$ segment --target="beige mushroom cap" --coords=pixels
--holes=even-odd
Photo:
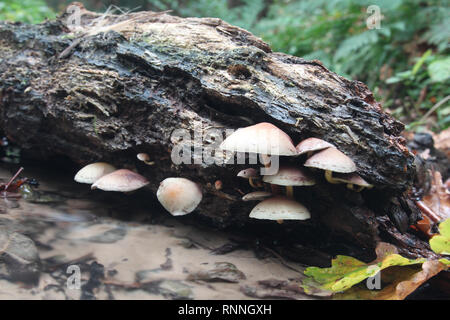
[[[138,153],[137,155],[137,159],[141,161],[149,161],[150,159],[149,155],[146,153]]]
[[[255,125],[239,129],[232,134],[221,143],[220,149],[228,151],[253,153],[288,156],[292,156],[297,154],[297,152],[291,138],[284,132],[271,123],[264,122]]]
[[[251,178],[255,178],[259,177],[259,174],[257,169],[252,168],[248,168],[240,171],[237,175],[238,177],[247,178],[245,179]]]
[[[147,179],[139,174],[127,169],[119,169],[102,177],[96,181],[91,187],[91,189],[100,189],[106,191],[128,192],[136,190],[148,184],[149,182]]]
[[[357,174],[355,173],[347,173],[349,174],[341,173],[337,173],[334,177],[334,179],[341,182],[348,183],[356,185],[363,187],[370,188],[374,186],[370,184]]]
[[[186,215],[194,210],[202,200],[202,192],[200,187],[195,183],[186,178],[170,177],[172,178],[167,178],[161,182],[157,192],[157,197],[162,206],[174,216]]]
[[[356,171],[356,166],[353,160],[340,151],[334,148],[328,148],[319,152],[312,156],[305,162],[304,166],[327,170],[335,172],[346,173],[350,173]]]
[[[263,201],[254,207],[249,216],[249,217],[257,219],[278,220],[303,220],[310,219],[311,215],[307,208],[301,204],[291,199],[282,196],[278,196]]]
[[[291,166],[283,166],[279,168],[277,173],[273,175],[264,175],[263,180],[264,182],[277,185],[286,186],[309,186],[315,184],[315,180],[305,171],[299,168]]]
[[[272,193],[264,191],[256,191],[247,194],[242,197],[242,200],[245,201],[264,200],[272,196]]]
[[[334,145],[323,140],[318,138],[311,137],[304,140],[299,143],[296,147],[296,149],[299,155],[309,152],[319,151],[327,148],[331,147],[335,148]]]
[[[103,176],[108,174],[118,169],[113,166],[104,162],[98,162],[87,165],[78,171],[74,178],[75,182],[91,184]]]

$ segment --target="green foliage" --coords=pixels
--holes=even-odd
[[[428,117],[435,113],[436,117],[436,126],[441,129],[445,129],[449,127],[450,123],[450,109],[447,102],[450,96],[450,87],[448,86],[450,78],[450,57],[436,54],[432,54],[432,50],[428,49],[416,62],[409,70],[398,72],[394,76],[387,79],[386,83],[391,85],[394,90],[406,93],[408,98],[403,101],[400,106],[393,110],[394,115],[409,114],[425,114],[418,119],[413,121],[408,124],[407,129],[419,131],[426,123]]]
[[[311,59],[319,59],[330,69],[344,76],[365,82],[383,101],[384,105],[391,108],[397,117],[417,128],[418,122],[433,106],[448,95],[448,79],[445,72],[449,67],[448,55],[450,34],[450,9],[446,0],[275,0],[271,1],[257,0],[197,0],[182,1],[178,0],[150,0],[156,10],[173,10],[175,14],[183,16],[216,17],[249,30],[270,43],[274,50]],[[450,124],[448,103],[444,103],[437,112],[428,116],[438,121],[433,129],[445,129]],[[379,6],[383,17],[380,23],[380,29],[368,29],[366,21],[374,12],[367,11],[370,5]],[[432,51],[419,66],[415,63],[428,49]],[[385,80],[393,75],[399,81]],[[426,93],[425,97],[420,96],[424,89]]]
[[[37,23],[41,22],[46,18],[51,18],[55,16],[54,12],[51,10],[43,0],[23,0],[19,1],[15,0],[2,0],[0,3],[0,20],[17,21],[25,22],[30,23]]]
[[[190,0],[184,1],[162,0],[151,0],[150,2],[152,7],[157,10],[172,10],[175,14],[186,17],[215,17],[220,18],[229,23],[235,25],[237,25],[245,29],[252,30],[258,22],[260,12],[264,9],[265,5],[264,0],[242,0],[238,6],[230,7],[229,2],[231,1],[223,0]]]
[[[430,241],[430,245],[433,251],[437,253],[446,255],[450,255],[450,218],[448,219],[447,219],[439,225],[439,235],[435,235]]]

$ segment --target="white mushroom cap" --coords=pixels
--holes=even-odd
[[[356,171],[356,166],[353,160],[340,151],[334,148],[328,148],[324,150],[317,153],[312,156],[305,162],[304,166],[316,168],[335,172],[346,173],[350,173]]]
[[[137,154],[137,159],[141,161],[149,161],[150,159],[149,155],[146,153],[141,153]]]
[[[185,178],[171,177],[162,181],[157,191],[157,197],[162,206],[174,216],[186,215],[194,210],[202,200],[202,192],[200,187],[195,183]]]
[[[253,208],[249,216],[256,219],[279,220],[303,220],[310,219],[310,213],[306,207],[299,203],[291,199],[284,197],[278,196],[263,201]]]
[[[370,184],[357,174],[355,173],[350,173],[346,174],[342,173],[337,173],[334,177],[334,179],[341,182],[348,183],[356,185],[363,187],[370,188],[374,186]]]
[[[272,196],[272,193],[264,191],[257,191],[246,194],[242,198],[243,201],[248,201],[263,200],[268,198]]]
[[[312,152],[322,150],[331,147],[335,148],[334,145],[323,140],[318,138],[311,137],[304,140],[299,143],[296,147],[296,149],[299,155],[309,152]]]
[[[255,178],[259,177],[259,174],[257,169],[252,168],[248,168],[240,171],[237,175],[238,177],[247,178],[245,179],[251,178]]]
[[[279,168],[277,173],[273,175],[264,175],[263,180],[264,182],[277,185],[286,186],[309,186],[315,184],[315,180],[305,171],[299,168],[294,167],[290,166],[283,166]]]
[[[149,182],[147,179],[139,174],[127,169],[119,169],[102,177],[95,182],[91,187],[91,189],[100,189],[105,191],[109,191],[128,192],[136,190],[148,184]]]
[[[297,152],[290,137],[284,132],[271,123],[264,122],[255,125],[239,129],[232,134],[220,144],[220,149],[230,151],[276,155],[289,156],[297,155]]]
[[[117,170],[114,166],[104,162],[98,162],[96,163],[92,163],[84,167],[78,171],[74,178],[75,181],[81,183],[86,183],[91,184],[103,176]]]

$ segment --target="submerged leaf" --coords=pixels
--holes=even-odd
[[[200,280],[212,282],[229,282],[236,283],[246,278],[245,274],[239,270],[236,266],[230,263],[226,262],[216,262],[214,268],[206,271],[197,271],[199,272],[189,274],[187,280],[195,281],[196,280]]]

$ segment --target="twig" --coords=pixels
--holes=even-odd
[[[426,206],[424,202],[420,201],[416,201],[416,204],[433,222],[437,223],[441,220],[431,209]]]
[[[421,123],[422,123],[436,110],[442,105],[450,99],[450,95],[447,96],[433,106],[419,121]]]
[[[5,186],[4,190],[2,191],[7,191],[7,190],[12,182],[17,178],[17,177],[24,169],[22,166],[16,173],[9,181]]]
[[[73,49],[81,42],[83,38],[86,33],[84,33],[77,38],[73,40],[71,44],[59,54],[58,59],[62,59],[68,56],[72,50]]]

